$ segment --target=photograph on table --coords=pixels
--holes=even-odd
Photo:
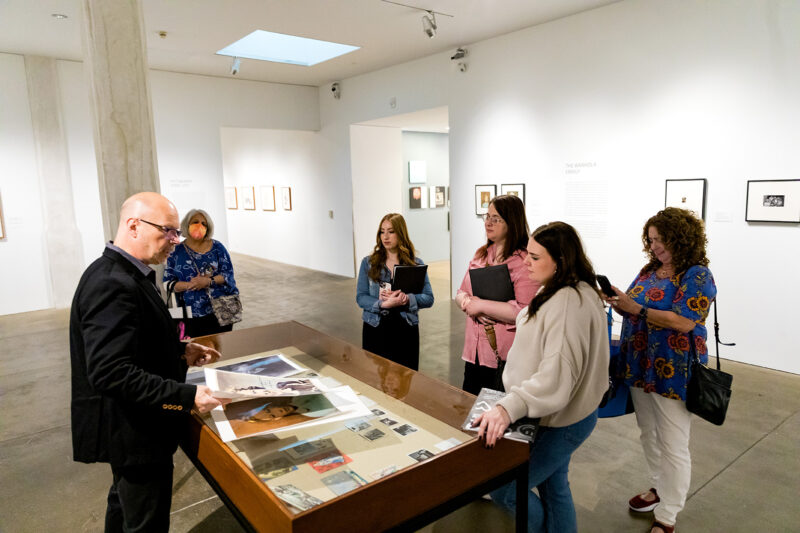
[[[676,207],[692,211],[697,217],[705,220],[705,212],[707,181],[706,179],[667,179],[665,187],[665,207]]]
[[[255,210],[255,192],[253,186],[246,186],[241,188],[242,190],[242,197],[243,209],[248,210]]]
[[[501,184],[501,195],[507,195],[516,196],[520,198],[525,205],[525,183],[519,183],[517,184]]]
[[[298,373],[305,370],[305,369],[281,354],[275,354],[226,365],[214,367],[217,370],[276,377],[283,377]]]
[[[790,223],[800,223],[800,179],[795,180],[748,180],[747,185],[746,216],[746,222],[767,222]]]
[[[260,191],[261,193],[261,200],[262,210],[267,211],[276,211],[275,194],[275,190],[274,186],[267,186],[265,187],[261,187]]]
[[[475,211],[476,215],[481,216],[488,213],[488,209],[491,199],[495,197],[497,193],[497,185],[475,185]]]
[[[282,206],[283,210],[290,211],[292,210],[292,196],[290,187],[281,187],[282,199]]]
[[[225,204],[227,209],[238,209],[238,200],[236,187],[225,187]]]

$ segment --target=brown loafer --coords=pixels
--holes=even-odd
[[[660,499],[655,488],[650,488],[647,493],[639,494],[629,500],[629,509],[635,512],[648,512],[653,510],[659,503]],[[655,497],[655,499],[651,501],[644,499],[643,494],[645,495],[651,492]]]
[[[652,533],[653,528],[659,528],[665,533],[674,533],[675,531],[675,527],[673,524],[672,526],[664,524],[658,521],[654,521],[651,526],[650,531]]]

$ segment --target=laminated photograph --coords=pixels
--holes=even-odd
[[[277,377],[283,377],[296,374],[306,370],[280,353],[236,363],[215,367],[216,370]]]
[[[482,414],[492,409],[498,401],[504,397],[507,393],[486,388],[482,388],[461,429],[472,432],[477,432],[479,428],[473,425],[474,421]],[[533,442],[538,428],[538,419],[523,418],[511,424],[502,437],[522,442]]]
[[[281,485],[269,487],[278,498],[302,511],[309,509],[324,502],[316,497],[310,495],[291,484]]]
[[[224,371],[213,368],[204,368],[206,385],[212,390],[212,395],[218,398],[228,398],[233,399],[259,397],[299,396],[303,395],[320,394],[327,390],[318,380],[309,378],[272,377],[268,376]]]
[[[252,436],[270,434],[287,429],[297,429],[325,423],[337,422],[367,416],[371,413],[358,398],[354,391],[348,387],[335,388],[320,394],[306,394],[295,396],[276,396],[251,398],[240,400],[215,408],[211,413],[221,439],[225,442]]]

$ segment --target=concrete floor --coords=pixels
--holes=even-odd
[[[108,465],[86,465],[72,462],[69,417],[68,310],[48,310],[0,317],[0,532],[101,531],[110,476]],[[678,523],[681,532],[800,531],[800,450],[800,376],[724,361],[725,369],[734,374],[734,391],[727,422],[719,428],[696,418],[692,430],[693,478],[687,503]],[[361,326],[360,314],[354,300],[355,280],[234,254],[234,262],[245,311],[241,328],[293,319],[359,346]],[[648,487],[635,421],[631,416],[604,420],[573,458],[570,477],[581,531],[624,532],[646,531],[652,517],[628,514],[626,501],[631,495]],[[460,359],[464,317],[449,299],[449,264],[431,265],[431,279],[437,299],[433,309],[421,312],[421,372],[459,386],[463,369]],[[177,532],[242,531],[238,524],[180,450],[177,454],[171,530]],[[478,501],[423,529],[429,532],[512,531],[512,521],[489,502]],[[735,332],[725,334],[735,341]]]

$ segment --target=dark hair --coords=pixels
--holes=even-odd
[[[553,276],[543,287],[532,300],[528,308],[528,321],[532,318],[545,302],[561,289],[565,287],[571,287],[577,291],[577,286],[582,280],[593,287],[600,297],[592,264],[584,252],[583,246],[577,231],[570,225],[563,222],[557,221],[538,227],[531,235],[532,239],[545,248],[556,264],[556,271]]]
[[[494,206],[499,215],[508,226],[508,230],[502,254],[502,260],[505,260],[513,255],[517,251],[526,249],[528,240],[529,228],[525,212],[525,208],[522,201],[519,197],[511,195],[503,195],[494,197],[489,204]],[[479,259],[485,258],[488,253],[488,248],[493,242],[487,239],[487,243],[476,251],[475,257]]]
[[[666,249],[671,253],[675,274],[680,274],[686,271],[690,267],[696,265],[708,266],[709,261],[706,255],[706,249],[707,239],[704,228],[704,223],[694,215],[691,211],[674,207],[667,207],[648,219],[643,228],[642,239],[643,249],[650,261],[643,267],[641,274],[658,269],[662,264],[655,256],[650,248],[648,231],[651,226],[656,229]]]
[[[381,228],[385,221],[389,221],[394,231],[398,238],[398,257],[400,265],[415,265],[415,249],[409,237],[408,230],[402,214],[390,213],[381,218],[376,237],[376,244],[373,251],[369,259],[370,264],[369,277],[376,282],[380,281],[380,272],[387,259],[387,252],[381,240]]]

